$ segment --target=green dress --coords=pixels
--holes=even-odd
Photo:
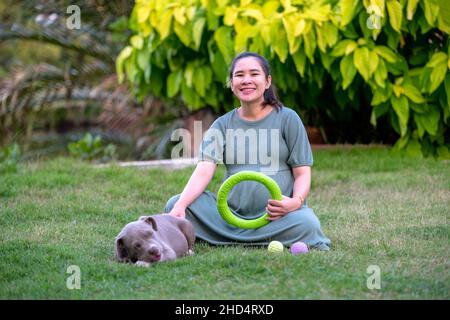
[[[261,172],[273,178],[279,185],[283,195],[292,197],[294,180],[291,168],[299,166],[312,166],[313,160],[311,149],[303,123],[295,111],[285,106],[278,110],[274,108],[266,117],[256,121],[248,121],[241,118],[235,109],[218,118],[206,133],[200,146],[199,161],[210,161],[224,164],[227,170],[223,180],[235,173],[245,170]],[[311,248],[322,250],[329,250],[330,240],[324,236],[318,218],[307,204],[307,199],[301,208],[258,229],[242,229],[229,224],[223,220],[216,206],[216,194],[206,190],[186,209],[186,218],[193,223],[198,238],[217,245],[234,244],[266,245],[273,240],[277,240],[288,246],[297,241],[303,241]],[[264,213],[270,194],[263,184],[253,181],[243,181],[235,186],[228,195],[228,207],[239,217],[246,219],[257,218]],[[176,194],[167,203],[164,211],[169,213],[180,196]]]

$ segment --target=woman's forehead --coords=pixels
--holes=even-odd
[[[251,57],[246,57],[238,60],[235,65],[234,69],[234,73],[238,72],[239,71],[245,71],[254,70],[263,71],[261,66],[257,58]]]

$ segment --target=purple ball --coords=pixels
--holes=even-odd
[[[303,242],[300,241],[295,243],[290,247],[290,252],[295,255],[300,254],[308,253],[308,249],[307,245]]]

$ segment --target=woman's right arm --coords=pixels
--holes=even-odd
[[[189,180],[180,196],[180,197],[170,212],[170,214],[181,218],[185,218],[185,212],[186,208],[196,200],[204,191],[208,185],[212,178],[214,174],[218,164],[208,161],[200,161],[197,165]]]

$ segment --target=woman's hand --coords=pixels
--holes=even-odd
[[[297,209],[302,205],[302,201],[298,198],[293,198],[287,197],[283,195],[283,199],[279,201],[271,199],[268,200],[268,205],[266,206],[266,210],[269,216],[267,219],[272,221],[277,220],[281,218],[291,212]]]
[[[169,214],[174,216],[177,217],[185,219],[186,212],[184,211],[187,209],[180,206],[176,206],[176,204],[169,213]]]

